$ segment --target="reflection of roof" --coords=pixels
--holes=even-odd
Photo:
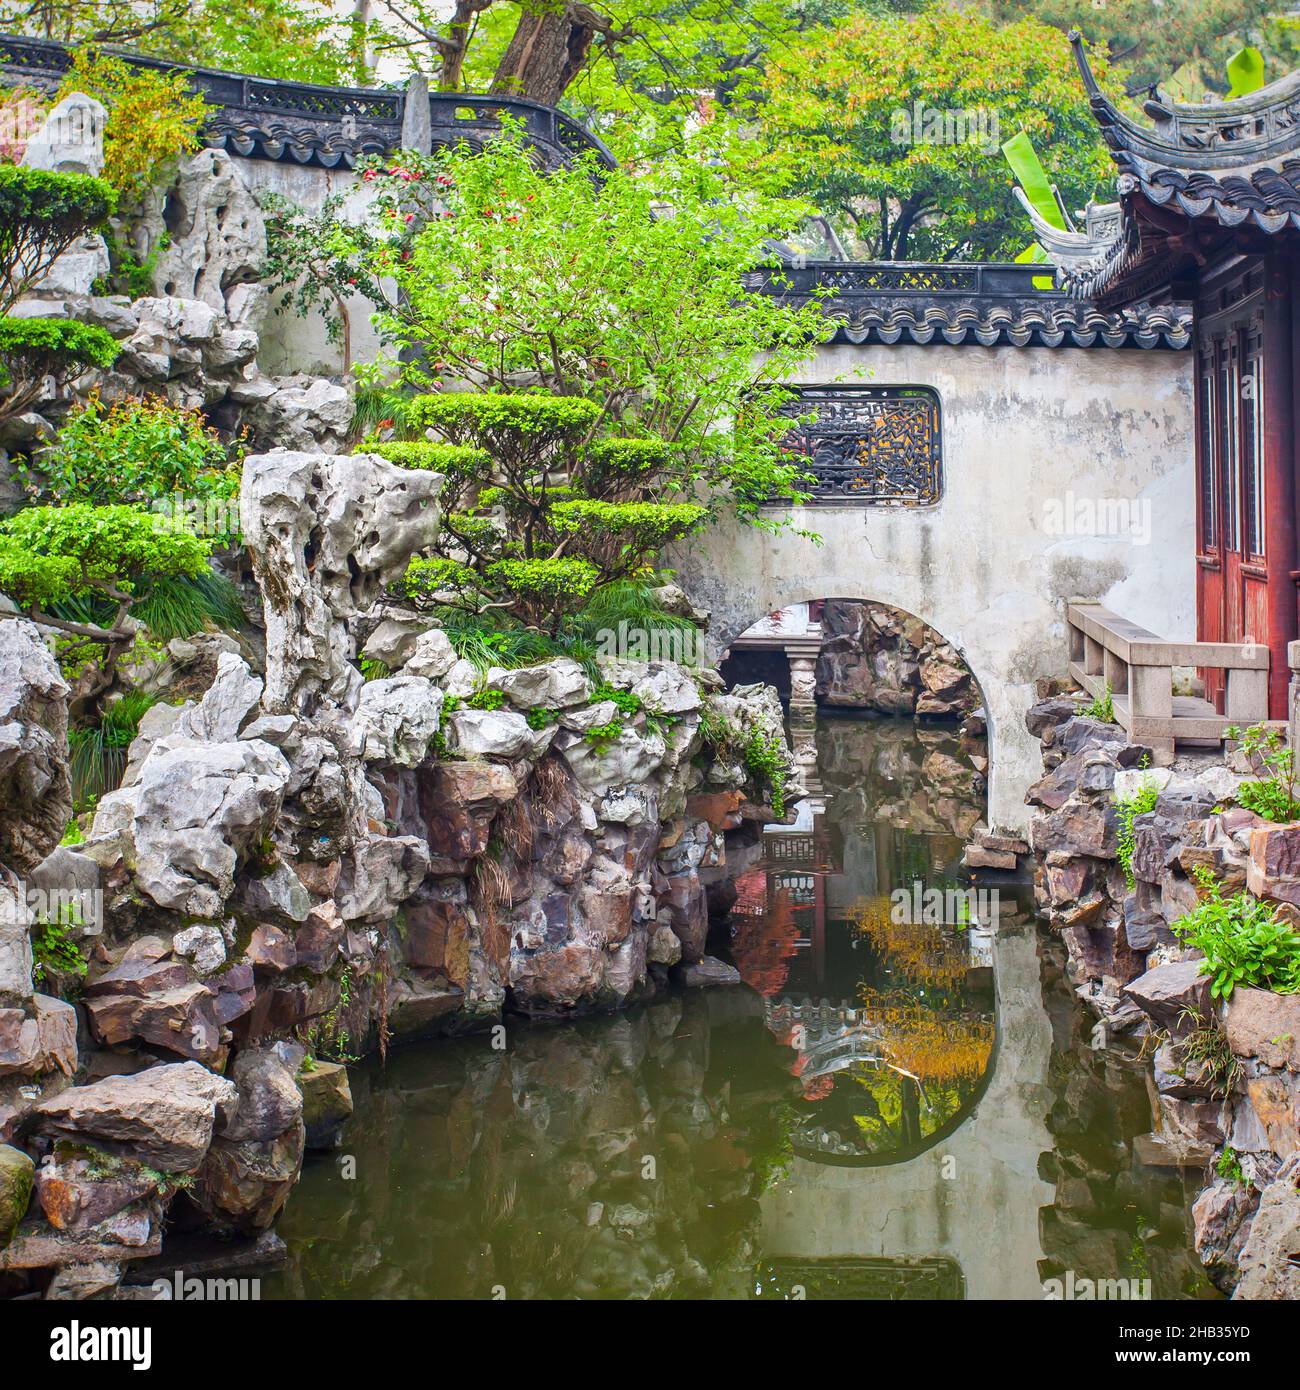
[[[1300,71],[1238,100],[1187,104],[1153,96],[1143,108],[1154,123],[1148,127],[1129,118],[1102,92],[1092,72],[1081,35],[1069,36],[1095,118],[1118,169],[1119,204],[1107,205],[1084,233],[1061,232],[1031,212],[1038,238],[1058,269],[1058,280],[1075,299],[1132,300],[1162,288],[1185,267],[1240,230],[1263,238],[1300,230]]]

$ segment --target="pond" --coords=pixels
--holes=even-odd
[[[821,716],[795,733],[809,795],[794,826],[772,828],[740,859],[734,906],[716,925],[709,948],[734,960],[747,987],[676,993],[623,1015],[548,1025],[513,1022],[500,1049],[486,1036],[406,1047],[351,1071],[356,1111],[339,1154],[311,1157],[277,1229],[289,1248],[287,1263],[263,1281],[263,1296],[285,1298],[1044,1298],[1047,1281],[1118,1280],[1138,1298],[1211,1297],[1190,1241],[1196,1178],[1140,1165],[1133,1140],[1152,1129],[1144,1063],[1089,1047],[1090,1023],[1065,978],[1063,949],[1036,925],[1027,888],[971,891],[958,866],[964,838],[983,813],[983,749],[950,729],[892,720]]]

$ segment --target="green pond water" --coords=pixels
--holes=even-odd
[[[561,1024],[511,1023],[502,1050],[486,1036],[409,1046],[351,1071],[355,1110],[339,1154],[312,1156],[277,1229],[289,1248],[286,1264],[262,1280],[264,1298],[1043,1298],[1045,1280],[1123,1279],[1137,1296],[1176,1298],[1211,1294],[1191,1247],[1189,1209],[1197,1179],[1137,1164],[1132,1140],[1153,1127],[1144,1064],[1089,1047],[1091,1024],[1066,981],[1062,946],[1036,924],[1027,888],[971,899],[934,891],[962,887],[960,849],[984,805],[974,748],[952,732],[898,721],[824,718],[794,733],[811,795],[796,825],[773,830],[739,857],[735,907],[715,928],[709,949],[736,962],[747,987],[679,993],[621,1015]]]

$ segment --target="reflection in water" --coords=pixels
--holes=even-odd
[[[290,1259],[263,1284],[268,1297],[788,1297],[931,1298],[1042,1297],[1041,1281],[1072,1268],[1080,1278],[1151,1277],[1155,1298],[1201,1292],[1181,1183],[1133,1162],[1132,1139],[1152,1126],[1141,1069],[1085,1047],[1086,1023],[1059,966],[1059,954],[1016,903],[1002,900],[994,932],[990,903],[916,922],[895,920],[894,888],[954,886],[961,843],[981,808],[981,790],[956,736],[889,722],[835,719],[803,733],[812,799],[798,825],[763,836],[742,879],[737,907],[712,948],[728,945],[751,988],[678,994],[627,1014],[562,1025],[514,1025],[501,1051],[486,1037],[411,1046],[352,1071],[356,1109],[340,1156],[311,1159],[279,1226]]]
[[[954,870],[967,836],[982,814],[983,786],[968,758],[973,750],[955,732],[900,723],[840,718],[794,730],[808,796],[793,827],[769,826],[752,867],[741,878],[733,919],[732,956],[744,979],[768,1001],[768,1023],[777,1039],[792,1050],[790,1069],[801,1085],[793,1148],[839,1162],[896,1161],[945,1133],[981,1092],[996,1040],[991,955],[995,902],[971,892]],[[1013,902],[1006,915],[1020,920]]]

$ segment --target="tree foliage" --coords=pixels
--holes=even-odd
[[[73,65],[59,93],[63,97],[79,91],[102,101],[107,112],[104,136],[104,177],[113,187],[135,197],[144,192],[172,161],[201,147],[200,133],[210,113],[205,101],[191,90],[183,71],[164,72],[131,64],[118,56],[87,47],[74,53]]]
[[[22,318],[3,316],[0,322],[0,421],[23,413],[47,390],[47,383],[52,379],[56,388],[91,368],[108,369],[117,358],[120,347],[103,327],[64,319],[45,317]]]
[[[56,258],[88,232],[101,227],[116,204],[114,191],[105,181],[80,174],[49,171],[13,165],[0,165],[0,312],[6,312],[23,293],[45,275]]]
[[[79,503],[64,506],[27,507],[0,523],[0,587],[26,614],[43,624],[109,649],[110,655],[125,649],[135,635],[126,622],[141,585],[158,578],[197,575],[206,570],[209,543],[185,531],[160,527],[151,512],[125,505],[101,506]],[[115,605],[113,618],[106,624],[73,622],[50,614],[51,607],[79,599],[108,599]]]
[[[754,106],[758,140],[738,152],[768,177],[803,194],[832,218],[846,246],[865,259],[1011,259],[1024,247],[1028,228],[999,145],[1021,130],[1029,133],[1070,208],[1079,208],[1113,174],[1067,46],[1056,29],[1029,19],[999,29],[986,20],[937,7],[915,17],[852,16],[815,37],[769,55],[763,99]]]

